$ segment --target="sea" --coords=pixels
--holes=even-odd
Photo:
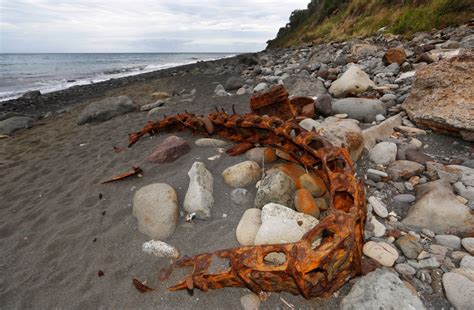
[[[202,61],[213,60],[234,56],[236,54],[222,53],[76,53],[12,54],[2,53],[0,57],[0,101],[14,99],[31,90],[38,90],[42,93],[46,93],[66,89],[73,86],[91,84],[115,78],[125,77]]]

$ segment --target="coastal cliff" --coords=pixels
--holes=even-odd
[[[267,42],[267,48],[279,48],[307,44],[344,40],[356,37],[365,37],[373,34],[382,29],[387,33],[400,34],[408,36],[421,31],[430,31],[435,28],[437,29],[464,24],[474,18],[474,3],[469,0],[459,0],[455,1],[449,0],[311,0],[306,9],[293,11],[289,18],[289,22],[278,31],[277,37]]]

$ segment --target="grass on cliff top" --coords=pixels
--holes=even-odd
[[[387,31],[394,34],[400,34],[406,36],[410,36],[417,32],[458,25],[465,23],[474,18],[474,0],[427,0],[417,4],[411,3],[414,1],[406,1],[406,4],[399,5],[389,4],[380,0],[351,0],[337,9],[334,13],[321,22],[310,16],[302,23],[279,38],[269,41],[269,47],[287,47],[304,43],[319,43],[333,41],[346,40],[353,37],[367,37],[383,27],[387,27]]]

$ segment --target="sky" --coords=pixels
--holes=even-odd
[[[292,10],[306,8],[309,0],[177,0],[99,0],[95,1],[81,0],[0,0],[0,52],[7,53],[126,52],[246,52],[259,51],[265,48],[267,40],[274,38],[279,28],[285,25]]]

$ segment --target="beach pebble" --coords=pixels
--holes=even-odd
[[[320,197],[324,195],[326,193],[327,189],[322,179],[314,174],[307,173],[303,173],[298,179],[299,183],[301,187],[306,189],[307,190],[315,197]]]
[[[229,142],[222,140],[211,138],[201,138],[195,141],[196,146],[201,147],[223,147],[229,145]]]
[[[320,212],[319,208],[314,199],[311,193],[311,192],[304,188],[300,189],[298,189],[295,194],[294,203],[295,205],[295,209],[299,212],[310,215],[316,218],[319,218]]]
[[[188,173],[190,180],[189,186],[184,199],[183,206],[184,210],[190,214],[195,213],[197,218],[202,219],[208,219],[210,216],[211,210],[214,204],[213,190],[214,182],[213,177],[211,173],[202,162],[195,162],[192,166]]]
[[[446,293],[446,297],[450,302],[457,309],[472,309],[473,304],[474,288],[474,281],[472,281],[468,278],[464,276],[454,272],[448,272],[443,275],[442,280],[444,289]]]
[[[413,195],[409,194],[400,194],[393,197],[393,199],[394,201],[402,203],[411,203],[415,201],[416,199],[417,198]]]
[[[246,189],[242,188],[237,188],[231,191],[231,200],[236,204],[240,206],[245,206],[245,207],[253,205],[254,199],[252,193]]]
[[[381,237],[385,235],[386,231],[386,227],[381,223],[374,217],[373,216],[370,222],[374,227],[373,232],[375,237]]]
[[[378,165],[387,165],[395,161],[396,160],[397,150],[397,146],[395,143],[389,142],[383,142],[379,143],[373,148],[369,151],[369,156],[370,160]]]
[[[342,76],[332,83],[329,89],[329,93],[336,97],[344,97],[348,94],[357,94],[361,93],[365,91],[370,87],[374,87],[376,85],[363,70],[359,67],[355,65],[351,65],[342,75]]]
[[[168,163],[172,162],[176,160],[183,155],[190,151],[190,147],[188,143],[183,139],[177,136],[169,136],[158,145],[148,157],[148,161],[155,163]]]
[[[242,188],[256,183],[261,177],[261,168],[256,162],[252,161],[245,161],[229,167],[223,171],[222,175],[226,184],[232,187],[237,188]]]
[[[416,237],[410,234],[407,234],[397,239],[396,244],[402,251],[405,256],[410,259],[416,259],[423,249],[423,247],[418,241]]]
[[[365,243],[363,247],[363,253],[367,256],[375,260],[384,266],[389,267],[393,266],[394,262],[398,259],[399,255],[396,249],[395,249],[390,245],[384,242],[378,242],[370,241]]]
[[[398,181],[404,179],[408,180],[410,178],[421,173],[425,168],[423,165],[416,162],[405,160],[398,160],[388,165],[387,172],[393,181]]]
[[[462,239],[462,245],[466,251],[473,255],[474,255],[474,239],[473,237],[470,237]]]
[[[373,196],[372,196],[368,198],[368,201],[372,207],[374,212],[379,216],[383,218],[389,217],[388,216],[388,211],[384,204],[377,198]]]
[[[256,235],[255,240],[255,245],[266,244],[277,244],[290,243],[299,241],[304,234],[319,223],[317,219],[312,216],[297,212],[282,205],[272,203],[268,203],[262,209],[261,218],[262,224]]]
[[[225,90],[229,91],[238,89],[243,86],[243,81],[241,78],[237,77],[229,77],[224,84],[224,86]]]
[[[358,279],[347,296],[343,298],[340,307],[341,310],[367,309],[425,309],[424,305],[418,297],[407,286],[396,274],[387,269],[376,269],[376,270]]]
[[[140,107],[140,111],[148,111],[154,109],[154,108],[163,106],[165,102],[162,100],[158,100],[154,102],[149,104],[144,105]]]
[[[236,92],[236,95],[241,96],[241,95],[245,95],[247,92],[246,88],[244,87],[239,88]]]
[[[177,224],[179,215],[176,193],[172,187],[164,183],[154,183],[140,188],[135,194],[133,198],[133,215],[137,218],[139,231],[154,239],[163,240],[172,235]]]
[[[295,184],[292,179],[282,172],[280,171],[275,171],[265,176],[261,182],[256,195],[254,206],[256,208],[261,208],[265,205],[269,203],[275,203],[283,205],[293,209],[293,198],[295,191]]]
[[[252,294],[249,294],[242,296],[240,301],[241,301],[242,308],[245,310],[258,310],[261,302],[259,296],[256,295],[256,294],[250,293]]]
[[[9,135],[13,133],[18,130],[22,129],[31,128],[33,125],[35,121],[32,119],[28,117],[18,116],[14,116],[1,121],[0,122],[0,134],[7,135]]]
[[[438,243],[440,245],[453,249],[457,250],[461,249],[461,240],[458,236],[452,235],[436,235],[435,238],[436,243]]]
[[[403,275],[412,276],[416,274],[416,270],[411,266],[408,264],[405,263],[395,264],[395,269],[399,274]]]
[[[460,268],[474,270],[474,256],[466,255],[461,260],[460,264]]]
[[[180,255],[177,249],[174,247],[162,241],[151,240],[142,244],[142,251],[149,254],[152,254],[158,257],[163,257],[177,259]]]
[[[305,118],[305,119],[299,122],[299,126],[303,128],[308,131],[319,128],[321,126],[321,122],[319,122],[311,118]]]
[[[255,239],[256,235],[262,224],[261,215],[262,210],[255,208],[250,208],[245,211],[236,229],[236,237],[240,245],[245,246],[251,246],[255,244]]]
[[[166,107],[155,107],[148,112],[146,117],[148,121],[149,120],[153,120],[155,121],[162,118],[164,114],[164,110],[165,111],[169,109]]]
[[[151,94],[151,97],[158,99],[165,99],[170,97],[170,94],[168,92],[162,91],[158,91],[160,92],[155,92]]]
[[[337,99],[333,101],[332,108],[333,113],[338,114],[347,114],[349,118],[367,122],[371,122],[375,120],[375,116],[379,114],[382,115],[386,115],[386,110],[383,104],[380,100],[374,99],[359,98],[351,97],[352,98]]]
[[[260,83],[254,87],[253,92],[259,92],[264,91],[268,89],[269,89],[269,87],[267,83],[261,82],[263,83]]]
[[[120,115],[131,112],[136,111],[138,108],[129,97],[125,96],[120,96],[116,97],[113,97],[91,103],[84,108],[79,116],[77,123],[79,125],[90,123],[97,123],[106,121]]]
[[[251,149],[246,152],[245,155],[248,160],[254,161],[260,164],[264,161],[266,163],[271,163],[275,161],[277,157],[276,158],[276,153],[274,148],[268,147],[258,147]]]

